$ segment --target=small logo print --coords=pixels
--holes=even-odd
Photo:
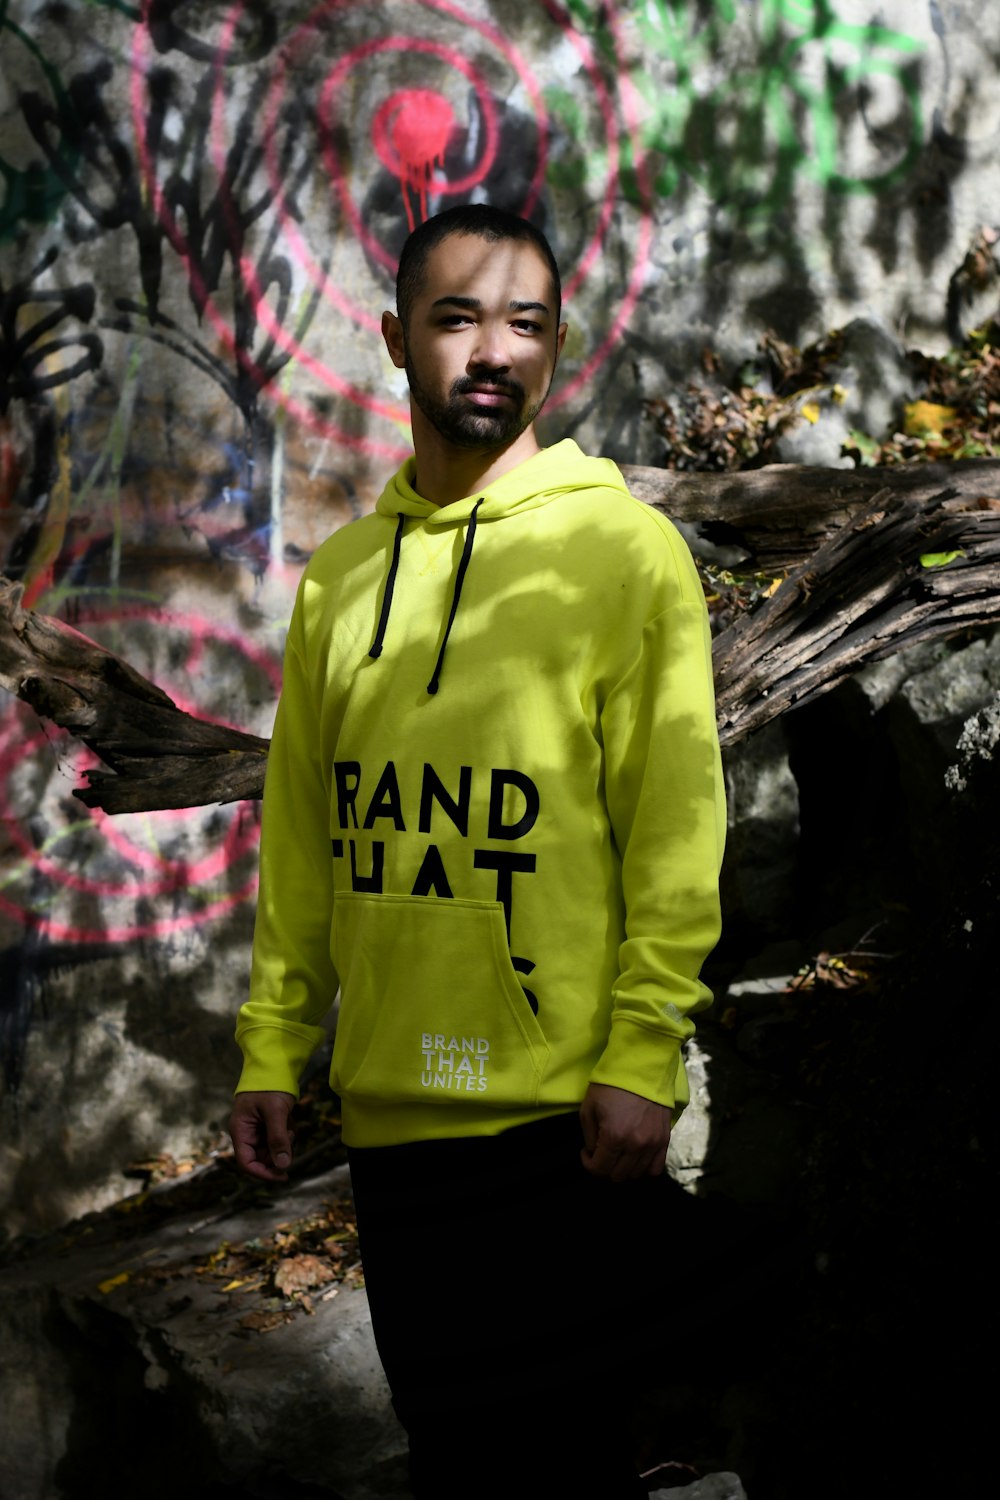
[[[426,1032],[421,1034],[421,1049],[423,1065],[420,1084],[426,1089],[444,1089],[454,1092],[479,1093],[486,1091],[489,1083],[488,1066],[490,1055],[490,1040],[482,1037],[466,1037]]]

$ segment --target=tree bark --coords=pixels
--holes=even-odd
[[[790,708],[808,702],[863,666],[911,645],[1000,621],[1000,460],[969,461],[894,469],[832,470],[785,466],[725,475],[682,474],[630,466],[622,469],[634,493],[716,544],[739,547],[746,555],[743,570],[788,573],[771,597],[737,618],[713,643],[720,740],[731,745]],[[90,785],[73,792],[82,802],[110,813],[193,806],[261,796],[268,744],[265,739],[193,718],[127,664],[57,620],[22,610],[20,586],[0,578],[0,684],[86,743],[111,769],[87,772]],[[945,564],[926,566],[927,554],[958,554]]]
[[[60,621],[21,608],[21,586],[0,577],[0,684],[29,704],[41,716],[72,732],[111,768],[87,772],[89,786],[73,792],[82,802],[111,813],[185,807],[261,796],[268,740],[206,721],[183,712],[165,693],[120,659]]]
[[[690,529],[711,547],[738,548],[744,559],[731,565],[739,571],[758,571],[773,575],[801,564],[871,502],[876,493],[884,491],[928,504],[946,488],[959,498],[1000,503],[1000,459],[973,460],[851,469],[837,469],[775,464],[756,470],[712,474],[679,472],[650,467],[621,465],[622,473],[633,495]]]
[[[724,746],[740,740],[775,717],[828,691],[861,667],[916,644],[1000,621],[1000,500],[944,489],[926,501],[885,487],[780,583],[774,594],[718,635],[713,647],[720,741]],[[946,563],[929,560],[953,553],[958,554]]]

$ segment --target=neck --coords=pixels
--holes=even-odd
[[[504,448],[470,449],[455,446],[442,437],[413,405],[412,422],[416,469],[413,487],[421,497],[440,507],[456,502],[484,489],[503,475],[539,452],[541,448],[532,425]]]

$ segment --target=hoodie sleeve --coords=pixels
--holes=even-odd
[[[669,605],[647,622],[633,659],[606,697],[601,718],[605,750],[606,795],[613,834],[622,862],[625,927],[608,1044],[592,1075],[592,1081],[616,1086],[678,1109],[688,1100],[680,1059],[681,1043],[695,1031],[691,1015],[711,1004],[711,993],[699,978],[700,968],[720,936],[719,876],[725,832],[725,800],[715,713],[710,634],[703,591],[687,547],[676,534],[670,539],[678,586]]]
[[[333,907],[333,891],[328,792],[320,766],[318,723],[302,655],[297,605],[285,653],[282,690],[269,752],[264,791],[260,856],[260,882],[254,935],[249,998],[239,1012],[236,1036],[245,1060],[237,1091],[279,1090],[298,1095],[300,1076],[311,1053],[324,1039],[323,1021],[336,996],[339,981],[330,956],[330,929]]]

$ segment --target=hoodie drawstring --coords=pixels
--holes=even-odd
[[[389,617],[400,555],[401,538],[405,523],[405,514],[399,514],[394,538],[392,558],[386,582],[380,615],[375,638],[368,653],[370,658],[377,659],[382,653],[384,637]]]
[[[471,557],[477,522],[477,513],[484,501],[482,497],[473,508],[470,517],[462,553],[457,571],[451,609],[437,661],[430,681],[427,687],[428,694],[433,696],[437,693],[446,650],[454,621],[456,617],[465,576]]]
[[[451,608],[442,643],[431,679],[426,690],[430,696],[437,693],[447,647],[453,625],[456,618],[465,576],[470,562],[477,523],[477,513],[484,501],[485,496],[477,501],[470,515],[462,553],[456,574]],[[367,656],[376,660],[382,654],[384,638],[389,620],[400,556],[401,541],[406,518],[404,514],[399,513],[394,539],[392,558],[387,576],[376,634]]]

